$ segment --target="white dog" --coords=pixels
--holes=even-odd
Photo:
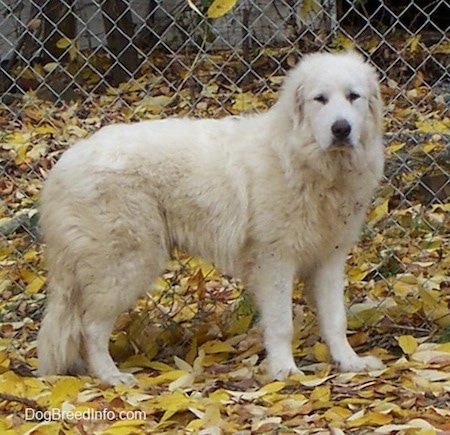
[[[240,277],[253,296],[260,313],[270,376],[279,380],[298,372],[291,350],[293,330],[291,297],[294,277],[300,277],[316,307],[321,332],[334,361],[342,371],[353,371],[382,367],[376,357],[359,357],[347,342],[344,300],[344,266],[348,252],[358,235],[371,197],[382,175],[383,163],[382,128],[382,107],[376,72],[355,53],[307,55],[287,77],[278,102],[265,114],[216,120],[172,119],[106,127],[66,152],[51,171],[42,194],[41,221],[49,270],[48,305],[38,339],[38,355],[41,375],[79,372],[84,365],[90,374],[109,384],[135,383],[134,376],[118,371],[108,352],[108,341],[116,317],[150,289],[151,284],[163,269],[174,246],[213,261],[219,269]]]

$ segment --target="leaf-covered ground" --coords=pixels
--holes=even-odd
[[[55,105],[31,90],[24,98],[0,107],[0,162],[1,166],[0,247],[0,433],[4,434],[90,434],[199,433],[208,434],[307,433],[450,434],[450,260],[449,251],[450,206],[448,191],[450,121],[448,107],[449,89],[434,93],[419,76],[404,88],[396,77],[384,81],[382,89],[386,104],[386,179],[376,197],[360,241],[348,258],[349,337],[358,352],[373,352],[384,360],[387,369],[361,374],[339,374],[329,362],[327,349],[319,340],[313,312],[303,303],[300,284],[295,292],[295,355],[303,373],[283,382],[270,382],[265,375],[264,354],[257,316],[238,281],[220,275],[205,262],[179,253],[153,288],[152,297],[141,299],[134,310],[119,317],[109,348],[123,370],[134,372],[139,381],[138,387],[108,387],[89,377],[54,376],[43,379],[33,375],[37,365],[35,341],[45,301],[45,270],[41,247],[37,242],[37,202],[43,179],[64,149],[107,123],[187,114],[194,104],[196,116],[218,116],[226,111],[237,114],[249,110],[265,110],[273,103],[282,76],[270,75],[270,63],[261,65],[261,78],[236,86],[216,75],[221,54],[204,59],[195,69],[197,88],[186,85],[175,95],[167,83],[187,84],[183,62],[174,62],[166,82],[149,66],[140,80],[100,94],[92,94],[88,100]],[[239,63],[225,62],[221,70],[231,75]],[[155,65],[174,61],[162,55],[150,60]],[[294,60],[281,51],[277,53],[289,65]]]

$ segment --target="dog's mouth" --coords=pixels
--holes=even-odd
[[[348,138],[344,139],[334,138],[331,144],[330,148],[337,151],[346,151],[348,152],[355,148],[353,141]]]

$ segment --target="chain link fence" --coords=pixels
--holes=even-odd
[[[210,1],[198,2],[198,12],[185,0],[109,0],[34,0],[27,2],[0,0],[0,90],[3,94],[0,109],[0,289],[2,334],[7,337],[24,338],[24,352],[33,352],[33,342],[42,313],[45,291],[45,269],[37,228],[37,202],[41,185],[53,163],[67,147],[104,125],[170,116],[220,117],[229,114],[266,110],[273,102],[285,71],[294,65],[303,54],[321,49],[336,50],[356,47],[378,67],[386,106],[386,177],[374,202],[360,242],[348,258],[349,327],[355,331],[353,344],[363,344],[364,328],[377,328],[379,345],[395,348],[394,334],[402,332],[434,339],[448,339],[450,292],[449,221],[450,171],[450,75],[449,3],[445,0],[411,1],[280,0],[276,1],[240,0],[232,11],[217,19],[205,18]],[[120,318],[111,351],[118,360],[134,352],[136,347],[150,357],[189,354],[198,344],[217,337],[230,337],[246,332],[255,322],[255,315],[237,280],[221,275],[205,262],[177,252],[151,298],[141,300],[136,309]],[[295,317],[304,340],[316,336],[311,312],[303,306],[300,285],[295,294]]]

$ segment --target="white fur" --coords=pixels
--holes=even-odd
[[[382,174],[383,160],[380,95],[375,71],[354,53],[309,55],[288,75],[278,103],[265,114],[250,117],[201,120],[174,119],[108,126],[67,151],[51,171],[42,194],[41,223],[49,272],[48,305],[38,339],[38,353],[41,375],[79,371],[84,364],[90,374],[110,384],[135,382],[131,375],[119,372],[108,352],[108,340],[116,316],[131,306],[137,298],[146,292],[164,267],[173,246],[210,259],[222,270],[242,278],[260,310],[270,376],[282,379],[298,371],[292,355],[291,342],[293,332],[291,299],[294,276],[298,276],[305,281],[307,292],[316,305],[321,332],[334,360],[343,371],[381,367],[380,361],[373,357],[360,358],[351,348],[346,338],[343,274],[346,255],[359,233],[368,204]],[[336,120],[345,120],[352,128],[347,140],[337,142],[330,129]],[[349,92],[359,93],[359,98],[350,102]],[[318,94],[326,97],[326,104],[317,100]]]

